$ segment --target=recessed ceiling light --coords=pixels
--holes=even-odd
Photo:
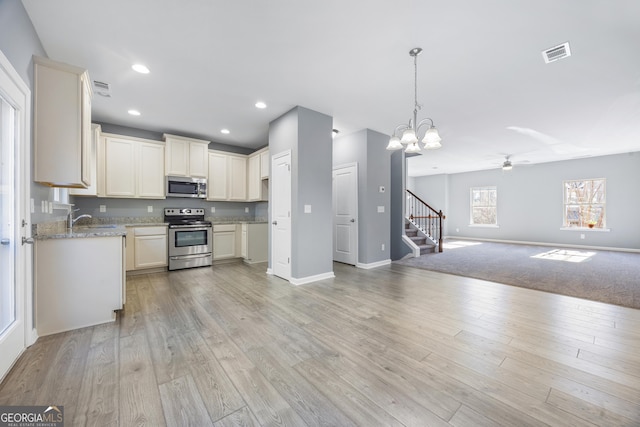
[[[128,109],[128,114],[135,116],[140,116],[141,114],[138,110],[130,109],[129,111]]]
[[[230,132],[230,130],[225,128],[226,129],[221,129],[221,131],[220,132],[224,134],[229,134]]]
[[[266,103],[262,102],[263,101],[258,101],[257,103],[256,101],[255,107],[261,109],[263,109],[267,107]]]
[[[132,64],[132,69],[137,72],[143,74],[147,74],[151,71],[144,65],[142,64],[134,64],[133,66]]]

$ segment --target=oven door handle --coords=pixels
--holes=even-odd
[[[174,229],[184,230],[186,229],[190,231],[207,231],[212,230],[212,226],[197,226],[195,227],[191,225],[172,225],[174,226],[169,226],[169,229]]]

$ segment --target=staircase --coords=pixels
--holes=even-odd
[[[405,235],[411,239],[418,247],[420,250],[420,255],[423,255],[436,252],[436,244],[434,243],[418,230],[418,228],[409,221],[405,219]]]
[[[412,241],[420,250],[420,254],[443,251],[442,221],[446,218],[441,210],[437,211],[408,189],[406,189],[407,197],[406,207],[408,215],[405,221],[405,236]]]

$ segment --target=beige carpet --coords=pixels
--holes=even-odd
[[[420,257],[396,261],[396,263],[419,268],[481,279],[511,285],[577,297],[640,309],[640,254],[627,252],[603,251],[557,247],[510,244],[472,241],[447,240],[442,253],[424,255]]]

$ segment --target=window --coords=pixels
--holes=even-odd
[[[477,187],[471,188],[470,209],[471,213],[470,224],[475,225],[497,225],[497,187],[493,186],[494,187]]]
[[[605,179],[587,179],[585,180],[576,180],[564,181],[564,227],[585,227],[602,229],[606,227],[605,203],[606,193],[606,183]]]

